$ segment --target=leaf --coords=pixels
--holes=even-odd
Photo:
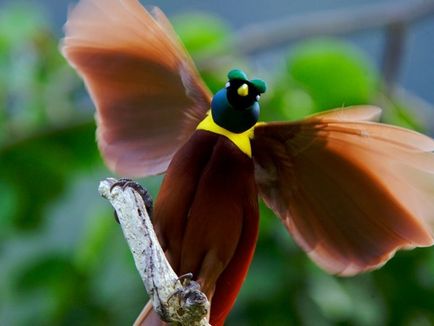
[[[64,129],[39,134],[22,142],[15,143],[12,147],[0,149],[0,180],[4,180],[15,186],[7,191],[17,191],[14,196],[18,196],[17,205],[13,209],[13,220],[14,226],[23,229],[31,229],[39,226],[43,219],[45,208],[62,193],[70,177],[79,170],[102,164],[95,141],[95,127],[94,122],[75,125]]]
[[[205,13],[193,12],[191,13],[179,15],[173,18],[172,23],[177,33],[188,51],[193,57],[197,54],[206,50],[215,50],[218,48],[224,47],[226,39],[229,34],[229,29],[223,21],[212,15]]]
[[[376,92],[378,83],[376,74],[368,61],[360,51],[346,43],[331,39],[329,40],[314,40],[303,43],[293,50],[293,53],[288,62],[288,70],[293,79],[309,93],[310,93],[319,110],[323,110],[336,107],[371,103]]]

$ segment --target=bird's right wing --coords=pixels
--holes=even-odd
[[[331,273],[343,275],[351,275],[378,267],[386,262],[396,250],[418,246],[428,246],[433,244],[434,209],[434,140],[413,131],[371,121],[378,119],[381,110],[374,107],[360,106],[351,108],[334,110],[294,122],[261,124],[255,128],[252,146],[256,178],[261,196],[281,219],[291,235],[316,263]]]
[[[65,36],[62,46],[63,54],[84,80],[97,110],[97,137],[99,148],[108,167],[122,176],[143,176],[161,173],[165,171],[174,153],[190,136],[209,109],[211,94],[200,78],[191,59],[178,39],[169,22],[162,12],[156,7],[151,14],[144,9],[137,0],[81,0],[71,11],[65,27]]]

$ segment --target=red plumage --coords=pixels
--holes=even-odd
[[[258,229],[257,191],[254,176],[253,161],[225,137],[206,131],[197,130],[191,138],[175,155],[168,169],[155,204],[153,221],[159,239],[174,270],[180,275],[191,272],[200,283],[203,291],[211,300],[211,325],[222,325],[233,304],[246,275],[254,251]]]
[[[291,235],[316,263],[329,272],[342,275],[351,275],[381,266],[399,249],[433,244],[434,204],[434,140],[415,132],[374,122],[382,111],[370,105],[336,110],[293,122],[260,124],[254,128],[251,159],[225,137],[206,131],[194,131],[209,109],[211,97],[188,55],[164,15],[157,8],[150,14],[135,0],[81,0],[69,15],[62,49],[65,56],[83,78],[97,109],[98,145],[107,164],[111,169],[125,176],[145,176],[164,172],[169,167],[154,208],[154,221],[157,233],[170,261],[178,274],[193,272],[211,301],[211,324],[222,325],[233,304],[244,279],[254,251],[258,225],[257,192],[282,220]],[[162,324],[154,314],[145,310],[144,320]]]

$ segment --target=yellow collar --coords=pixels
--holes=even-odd
[[[253,139],[255,126],[241,133],[234,133],[223,128],[216,124],[212,118],[212,116],[209,112],[203,121],[200,122],[196,129],[199,130],[206,130],[226,137],[236,145],[240,150],[251,158],[252,154],[251,148],[250,139]]]

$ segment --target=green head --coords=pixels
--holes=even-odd
[[[211,111],[213,119],[219,126],[235,133],[240,133],[249,129],[255,125],[258,120],[260,108],[258,103],[261,94],[266,91],[266,85],[264,81],[257,79],[249,80],[244,72],[238,69],[233,69],[228,74],[228,81],[225,88],[218,91],[214,96],[211,102]]]

